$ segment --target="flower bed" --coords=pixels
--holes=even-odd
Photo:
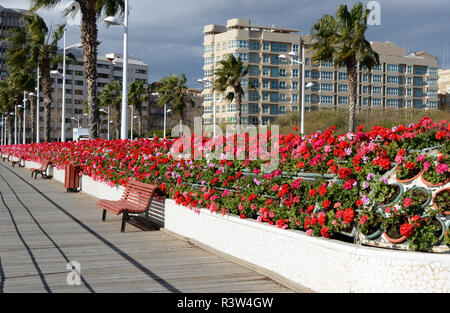
[[[248,218],[284,229],[303,230],[307,235],[351,241],[358,240],[357,231],[364,226],[365,212],[374,212],[381,207],[372,195],[383,196],[379,183],[392,184],[398,175],[410,181],[401,184],[403,189],[418,185],[425,187],[434,195],[438,189],[424,185],[416,174],[435,167],[438,172],[448,173],[448,168],[439,165],[447,158],[450,135],[450,125],[445,121],[436,123],[425,117],[420,123],[388,129],[381,127],[375,127],[366,133],[359,128],[357,134],[333,135],[333,128],[303,137],[296,134],[282,135],[274,139],[278,145],[280,161],[277,169],[269,172],[263,171],[268,162],[261,157],[255,160],[249,154],[258,143],[258,137],[241,136],[246,145],[245,149],[225,149],[222,157],[231,154],[244,157],[240,160],[196,158],[199,152],[208,155],[213,148],[226,145],[228,138],[220,137],[213,140],[206,138],[192,137],[175,140],[141,139],[133,141],[123,140],[98,140],[63,143],[46,143],[1,147],[2,153],[11,153],[28,161],[51,160],[60,170],[70,161],[82,168],[84,175],[112,186],[124,186],[130,178],[159,185],[162,190],[177,203],[196,211],[203,207],[215,213],[236,215],[243,219]],[[421,238],[423,222],[412,224],[407,221],[417,216],[440,217],[440,212],[435,210],[431,203],[420,214],[407,209],[412,205],[409,200],[399,202],[400,195],[390,188],[385,203],[382,218],[383,225],[393,224],[397,230],[418,241],[432,241],[429,232]],[[185,159],[176,159],[171,148],[180,149],[189,143],[199,144],[200,149],[192,149]],[[439,161],[437,154],[420,152],[424,148],[439,146],[443,157]],[[392,222],[392,212],[397,212],[404,217]],[[269,155],[274,151],[263,152],[257,149],[259,156]],[[381,235],[377,240],[383,240]]]

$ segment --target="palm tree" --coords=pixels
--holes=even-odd
[[[139,80],[134,82],[129,85],[128,94],[128,104],[133,106],[136,111],[138,122],[138,136],[142,138],[142,103],[146,102],[148,98],[148,87],[145,86],[144,81]],[[134,119],[132,116],[132,122]]]
[[[336,12],[336,18],[329,15],[325,15],[313,25],[312,30],[313,42],[309,50],[314,51],[312,58],[313,62],[324,61],[333,62],[335,67],[346,67],[347,71],[347,78],[349,93],[349,132],[355,131],[355,117],[357,93],[357,66],[367,67],[370,72],[373,67],[379,64],[379,56],[372,48],[370,44],[365,38],[365,34],[367,27],[367,20],[370,10],[364,8],[360,1],[353,6],[349,12],[346,5],[341,5]]]
[[[0,81],[0,111],[1,115],[5,115],[8,126],[9,131],[8,136],[8,143],[9,145],[13,144],[13,137],[14,121],[13,116],[9,113],[14,111],[14,107],[16,102],[16,91],[12,88],[12,84],[7,81]]]
[[[159,82],[161,85],[157,89],[157,91],[160,95],[157,101],[158,106],[171,105],[171,109],[173,113],[177,115],[180,119],[180,123],[182,124],[184,119],[184,115],[187,104],[191,104],[192,108],[195,104],[195,101],[190,97],[186,93],[188,88],[186,84],[187,79],[182,72],[179,77],[171,72],[169,75],[161,79]]]
[[[115,80],[111,83],[107,84],[104,88],[99,94],[100,106],[113,108],[113,115],[115,116],[116,124],[114,129],[115,131],[115,138],[120,138],[121,118],[121,112],[122,90],[122,85],[120,81]]]
[[[124,14],[124,0],[76,0],[80,7],[82,16],[81,21],[81,39],[84,58],[84,66],[86,82],[88,93],[89,131],[90,138],[98,138],[99,132],[98,128],[99,114],[97,99],[97,89],[96,85],[97,73],[97,48],[99,44],[98,39],[97,19],[103,16],[113,16],[119,13]],[[60,4],[61,0],[31,0],[31,9],[34,11],[43,8],[53,8]],[[66,10],[64,14],[68,14],[72,12]]]
[[[228,54],[225,59],[220,61],[219,64],[220,66],[214,71],[215,79],[213,88],[220,92],[225,92],[230,89],[225,98],[231,103],[234,99],[236,103],[237,119],[238,126],[241,122],[241,104],[244,93],[241,83],[242,78],[246,76],[248,72],[248,68],[244,66],[240,56],[237,60],[232,54]]]
[[[58,58],[57,54],[58,48],[57,42],[61,39],[65,25],[59,25],[55,31],[49,30],[44,20],[37,14],[23,16],[24,23],[23,27],[15,29],[12,33],[10,40],[15,46],[20,46],[20,42],[23,41],[22,45],[23,49],[12,49],[9,53],[11,58],[10,63],[17,64],[24,58],[28,58],[34,66],[33,60],[38,60],[41,73],[41,82],[43,94],[44,118],[44,140],[49,142],[50,138],[51,107],[52,103],[51,87],[52,83],[50,73],[51,68],[58,64]],[[34,88],[34,79],[33,86]]]

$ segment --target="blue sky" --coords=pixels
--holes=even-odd
[[[150,67],[149,81],[155,81],[170,73],[185,73],[188,79],[188,86],[199,87],[196,80],[203,76],[202,68],[203,64],[203,26],[207,24],[225,24],[228,18],[249,18],[254,25],[271,25],[296,28],[303,34],[309,33],[312,25],[324,14],[334,14],[340,4],[352,5],[357,1],[307,0],[137,0],[129,0],[131,11],[129,19],[129,54],[147,62]],[[381,8],[381,25],[369,27],[365,37],[370,41],[393,41],[409,51],[425,51],[439,57],[440,65],[450,69],[450,0],[379,0]],[[122,53],[123,45],[122,27],[106,28],[103,21],[99,21],[99,53],[104,54],[110,52]],[[60,6],[52,10],[41,10],[37,12],[50,24],[64,23],[61,11],[70,0],[62,0]],[[6,7],[29,8],[29,2],[25,0],[0,0],[0,5]],[[79,41],[80,31],[78,26],[69,26],[67,40],[68,46]],[[443,60],[444,53],[448,56]],[[365,5],[369,1],[362,1]]]

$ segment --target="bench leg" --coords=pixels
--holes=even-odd
[[[125,210],[122,215],[122,219],[121,232],[125,232],[125,229],[126,223],[129,218],[128,214]]]
[[[106,211],[104,208],[102,215],[102,221],[105,221],[106,217]]]

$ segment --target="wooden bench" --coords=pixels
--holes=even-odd
[[[145,214],[145,221],[147,228],[150,228],[149,210],[153,197],[158,189],[157,186],[136,181],[130,180],[127,185],[121,199],[117,201],[103,199],[97,202],[97,206],[103,209],[102,217],[102,221],[105,221],[107,211],[108,211],[116,215],[122,214],[122,219],[121,232],[124,232],[126,223],[130,220],[130,216],[136,215]]]
[[[11,161],[12,165],[12,167],[16,167],[15,166],[16,163],[19,167],[23,167],[25,166],[25,162],[23,157],[21,157],[17,160],[13,160]]]
[[[52,178],[46,174],[48,167],[52,167],[52,163],[48,160],[43,160],[43,162],[41,163],[39,168],[30,168],[32,178],[34,174],[34,178],[36,179],[38,174],[42,174],[42,178]]]
[[[2,161],[4,162],[6,160],[10,161],[9,160],[10,154],[2,154]]]

